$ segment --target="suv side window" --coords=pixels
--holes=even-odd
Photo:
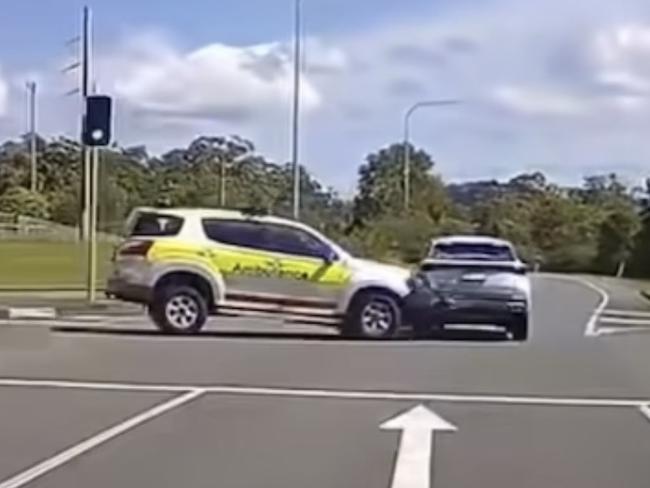
[[[264,249],[264,227],[260,223],[235,220],[205,219],[201,221],[206,236],[210,239],[228,245],[258,249]]]
[[[184,222],[182,218],[163,214],[153,213],[139,213],[135,222],[129,234],[132,237],[170,237],[178,235],[182,227]]]
[[[317,258],[321,258],[330,252],[329,246],[314,236],[304,230],[287,226],[276,224],[264,224],[265,232],[264,249],[271,252],[275,252],[292,255],[297,255]]]

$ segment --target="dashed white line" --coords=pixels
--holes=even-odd
[[[572,398],[556,397],[458,394],[420,393],[408,393],[384,391],[365,391],[261,387],[228,386],[216,385],[209,386],[187,385],[159,385],[151,384],[84,382],[40,380],[0,379],[0,387],[56,388],[71,389],[129,391],[152,392],[187,392],[200,391],[207,394],[290,397],[301,398],[325,398],[359,400],[416,401],[420,402],[427,401],[447,403],[471,403],[521,405],[602,407],[641,407],[650,403],[650,399],[597,398],[577,397]]]
[[[205,392],[199,389],[194,389],[143,412],[99,433],[88,439],[67,449],[0,483],[0,488],[18,488],[23,486],[108,441],[152,419],[192,401]]]

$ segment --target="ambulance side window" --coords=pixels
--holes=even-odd
[[[211,240],[227,245],[263,250],[264,246],[263,243],[264,239],[263,235],[264,229],[260,223],[243,221],[214,219],[204,219],[202,223],[205,234]]]

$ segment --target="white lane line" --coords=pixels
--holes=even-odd
[[[629,399],[579,398],[508,396],[447,394],[377,392],[295,389],[214,386],[205,388],[207,393],[239,395],[279,396],[284,397],[348,399],[369,400],[416,401],[425,401],[448,403],[472,403],[518,405],[567,406],[598,407],[639,407],[646,404],[647,400]]]
[[[621,310],[607,309],[603,311],[603,316],[618,316],[625,317],[648,318],[650,321],[650,312],[639,311],[629,310]]]
[[[621,318],[605,317],[601,317],[599,321],[602,323],[610,323],[626,325],[633,325],[650,326],[650,318],[646,319],[639,319]]]
[[[634,333],[638,334],[639,333],[650,332],[650,328],[646,327],[632,326],[622,326],[620,327],[599,327],[597,333],[598,336],[615,335],[620,335]]]
[[[0,483],[0,488],[18,488],[32,481],[61,466],[106,442],[150,420],[185,404],[202,395],[205,391],[196,389],[174,398],[145,411],[95,435],[88,439],[67,449]]]
[[[572,281],[583,285],[598,293],[601,297],[601,301],[592,314],[586,325],[584,333],[585,337],[595,337],[599,335],[599,332],[597,326],[600,316],[607,307],[609,303],[610,299],[608,292],[585,278],[575,276],[561,275],[549,275],[548,278],[563,280]]]
[[[16,387],[39,388],[75,389],[92,390],[101,390],[147,392],[180,393],[196,390],[202,388],[195,386],[146,384],[130,383],[87,382],[49,380],[36,380],[14,379],[8,378],[6,379],[0,379],[0,387]]]
[[[644,404],[646,405],[641,405],[639,408],[641,413],[645,416],[648,421],[650,421],[650,404]]]
[[[200,391],[206,394],[216,394],[313,398],[322,398],[366,400],[413,401],[425,402],[429,401],[449,403],[472,403],[559,406],[609,407],[640,407],[650,403],[650,399],[642,399],[567,397],[488,395],[421,393],[405,393],[385,391],[368,391],[313,389],[232,386],[164,385],[64,381],[0,379],[0,386],[37,388],[42,387],[75,389],[156,392],[191,392]]]

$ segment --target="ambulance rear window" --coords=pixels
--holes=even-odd
[[[184,222],[182,218],[163,214],[153,213],[139,213],[130,233],[130,237],[170,237],[178,235]]]

